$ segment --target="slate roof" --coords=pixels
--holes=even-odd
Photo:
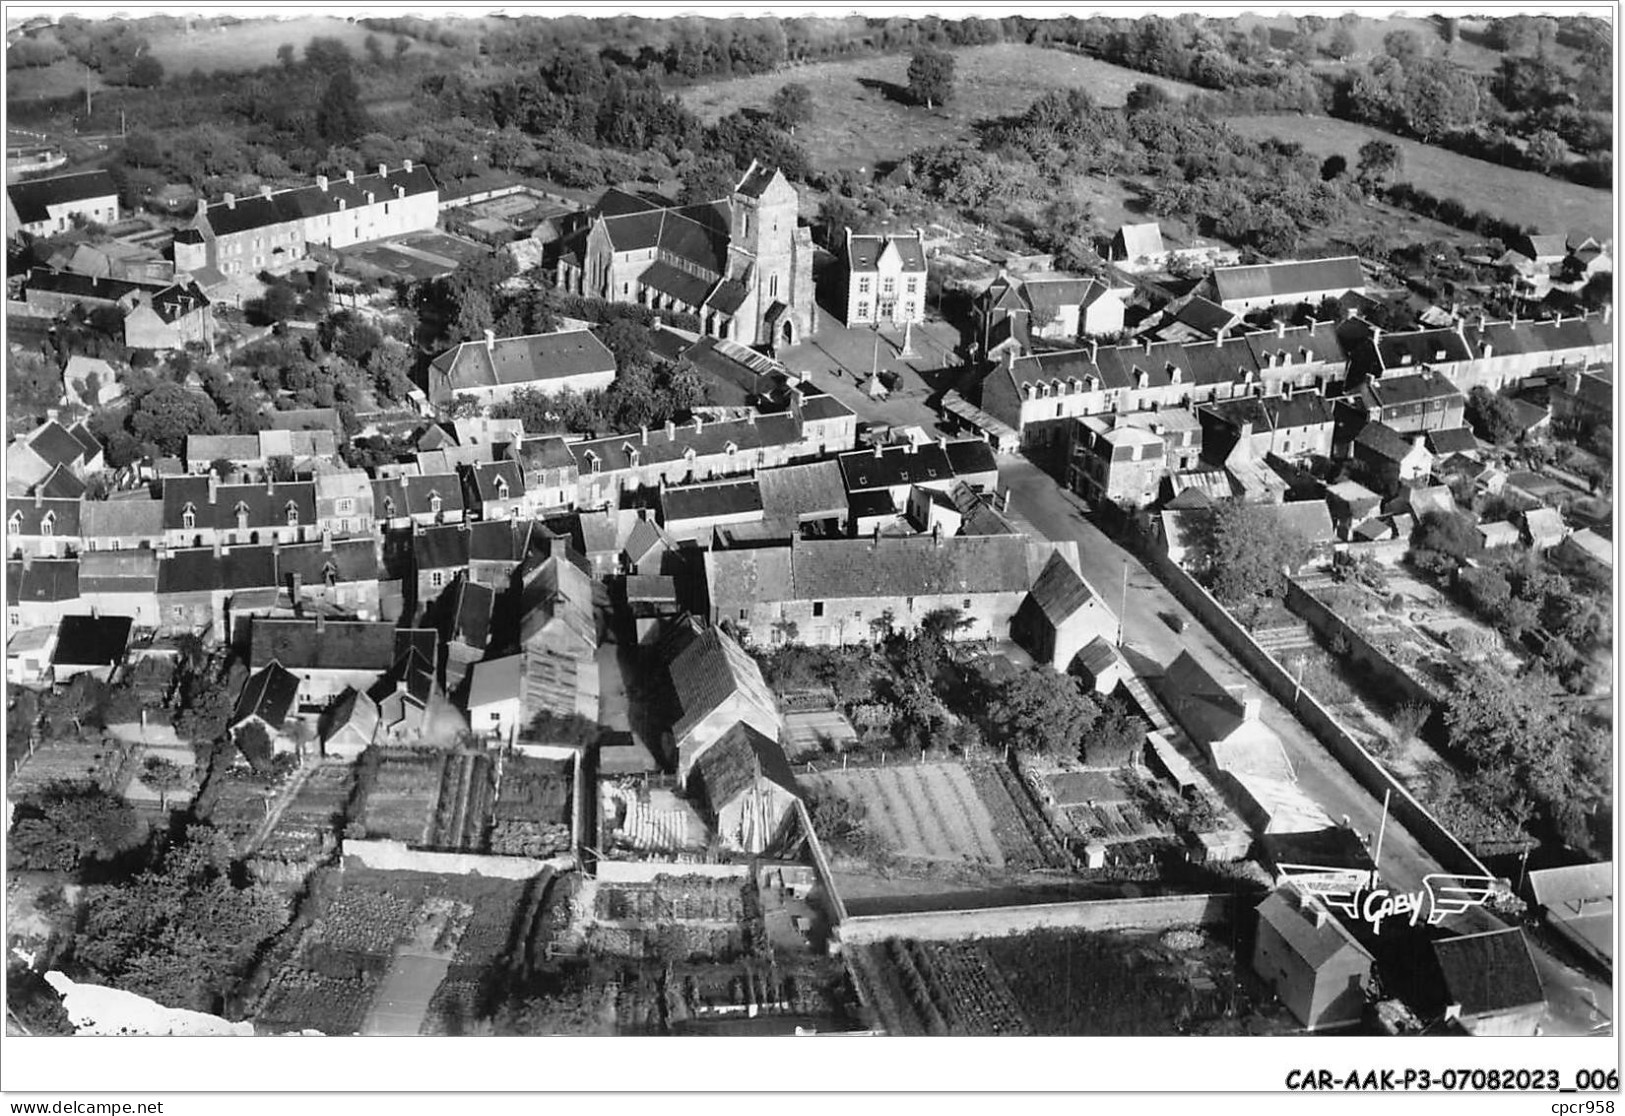
[[[673,730],[674,737],[680,741],[708,716],[736,694],[743,696],[750,704],[776,718],[777,706],[757,664],[739,644],[716,628],[706,628],[672,659],[668,669],[681,712]]]
[[[166,477],[162,486],[165,529],[183,530],[183,516],[188,506],[192,507],[196,528],[237,529],[239,505],[246,510],[248,527],[253,528],[289,525],[289,507],[296,513],[299,525],[312,525],[317,522],[314,484],[307,481],[277,482],[270,484],[219,484],[211,504],[210,478],[206,476]]]
[[[523,469],[529,472],[560,469],[575,470],[576,463],[564,439],[558,436],[528,437],[522,442],[519,451],[519,460]]]
[[[1561,513],[1556,508],[1540,507],[1528,510],[1524,514],[1525,527],[1533,540],[1560,539],[1566,532]]]
[[[589,575],[562,557],[555,555],[542,562],[525,584],[521,604],[523,615],[521,642],[531,646],[533,637],[543,628],[552,626],[556,621],[582,645],[594,649],[599,642],[594,602],[593,582]]]
[[[764,514],[768,518],[788,517],[794,519],[846,516],[848,501],[840,467],[836,461],[826,459],[808,463],[763,470],[757,474]]]
[[[1186,650],[1169,665],[1158,683],[1159,694],[1194,741],[1203,746],[1225,739],[1244,723],[1244,712],[1241,702],[1208,674]]]
[[[87,489],[86,483],[63,465],[56,465],[34,488],[33,493],[42,497],[78,501]]]
[[[30,497],[13,497],[7,499],[7,535],[40,536],[42,526],[48,521],[52,528],[52,536],[79,537],[81,533],[80,523],[82,502],[76,499],[37,499]]]
[[[25,180],[7,185],[8,196],[22,223],[33,224],[49,219],[48,207],[110,197],[117,198],[118,190],[110,174],[105,169],[87,172]]]
[[[375,514],[382,519],[431,514],[433,510],[431,500],[436,495],[441,499],[441,512],[449,518],[459,518],[464,510],[464,503],[461,483],[455,474],[444,473],[425,475],[409,475],[373,480],[372,486]]]
[[[159,595],[239,590],[243,589],[277,587],[276,555],[271,546],[234,546],[216,555],[211,547],[179,549],[158,561],[158,591]]]
[[[493,611],[496,595],[491,588],[470,580],[466,577],[460,577],[453,595],[452,605],[447,615],[445,637],[448,642],[459,642],[478,649],[485,648],[489,638]]]
[[[638,276],[638,282],[643,286],[671,296],[680,302],[696,308],[704,305],[715,281],[707,278],[703,278],[663,260],[657,260]]]
[[[1442,976],[1446,1002],[1460,1004],[1464,1017],[1545,1003],[1543,987],[1521,928],[1513,928],[1432,941],[1431,946]]]
[[[54,666],[91,666],[96,667],[118,665],[125,656],[133,623],[132,617],[71,615],[62,617],[51,661]]]
[[[1346,354],[1337,338],[1334,323],[1324,322],[1308,326],[1292,326],[1278,331],[1272,330],[1251,331],[1245,334],[1245,341],[1253,351],[1260,369],[1266,367],[1270,356],[1274,356],[1278,362],[1277,367],[1292,367],[1313,364],[1342,365],[1346,363]]]
[[[697,484],[663,489],[660,494],[662,514],[666,523],[715,518],[763,511],[762,491],[754,478],[702,482]]]
[[[1249,373],[1256,375],[1260,367],[1255,349],[1243,338],[1232,335],[1222,341],[1212,340],[1188,343],[1182,348],[1182,359],[1188,371],[1188,381],[1199,386],[1236,383],[1244,380]]]
[[[850,451],[836,456],[848,493],[871,489],[890,489],[898,486],[949,481],[956,475],[945,449],[937,443],[928,442],[915,445],[883,447],[878,454],[872,449]]]
[[[208,308],[211,302],[197,283],[173,283],[153,295],[150,304],[153,311],[165,324],[172,324],[192,313]]]
[[[348,583],[377,580],[383,575],[381,545],[375,538],[348,538],[333,540],[327,549],[321,542],[282,544],[276,551],[276,570],[278,586],[288,585],[290,574],[298,573],[306,586],[319,586],[325,582],[330,571],[335,583]]]
[[[1474,358],[1462,336],[1454,328],[1401,332],[1384,332],[1375,343],[1382,367],[1387,370],[1424,365],[1464,362]]]
[[[834,397],[824,393],[810,394],[803,392],[800,408],[803,419],[807,421],[820,421],[854,415],[855,411]]]
[[[79,300],[115,303],[128,296],[139,292],[156,293],[166,285],[159,283],[147,283],[67,272],[60,272],[36,267],[29,271],[25,289],[56,294]]]
[[[1331,543],[1335,537],[1328,504],[1322,498],[1298,501],[1291,501],[1276,505],[1265,505],[1264,510],[1283,527],[1297,530],[1312,544]]]
[[[273,661],[294,672],[319,670],[387,672],[396,660],[396,628],[390,622],[321,621],[301,619],[278,619],[255,617],[250,620],[250,668],[257,670]]]
[[[158,572],[158,553],[153,549],[90,550],[79,555],[79,588],[82,595],[106,593],[156,593]]]
[[[1192,297],[1174,313],[1173,319],[1210,336],[1216,336],[1220,331],[1233,329],[1240,319],[1240,315],[1198,295]]]
[[[713,607],[724,611],[774,601],[1020,593],[1029,590],[1035,575],[1026,538],[1008,535],[933,537],[921,535],[875,539],[794,540],[787,546],[709,552],[705,560]]]
[[[1216,268],[1213,273],[1214,286],[1221,302],[1244,299],[1281,298],[1330,290],[1357,289],[1366,285],[1358,257],[1346,256],[1306,261],[1295,261],[1267,264]]]
[[[504,460],[464,467],[463,474],[480,503],[501,500],[519,499],[525,492],[524,481],[518,461]]]
[[[728,243],[727,218],[717,214],[717,205],[726,210],[726,202],[684,207],[658,208],[630,214],[600,216],[613,249],[617,253],[654,249],[686,261],[717,277],[726,273]]]
[[[7,604],[63,602],[80,598],[79,564],[76,559],[36,559],[28,561],[12,560],[7,562]]]
[[[408,170],[403,166],[382,177],[375,173],[357,176],[353,185],[342,176],[330,179],[325,190],[315,184],[272,193],[269,197],[255,195],[238,198],[229,207],[224,200],[208,206],[206,213],[209,226],[217,237],[340,211],[340,200],[350,210],[367,204],[369,191],[377,204],[395,200],[397,187],[403,188],[407,197],[438,191],[437,186],[426,167],[415,166]]]
[[[640,518],[631,529],[622,548],[630,560],[635,563],[642,560],[646,556],[657,546],[666,546],[670,545],[663,531],[653,522]]]
[[[648,430],[646,439],[641,432],[613,435],[599,439],[570,443],[569,449],[583,475],[591,472],[589,453],[598,456],[601,472],[631,468],[631,453],[636,452],[639,466],[662,464],[682,459],[690,448],[698,456],[722,455],[731,442],[742,453],[764,447],[795,444],[800,438],[799,422],[792,416],[785,414],[755,416],[754,420],[704,422],[697,428],[693,422],[673,426],[670,431],[662,427]]]
[[[696,758],[690,778],[698,782],[714,813],[754,786],[758,776],[799,797],[800,791],[783,750],[777,741],[766,737],[748,724],[737,722]]]
[[[1352,949],[1370,960],[1370,955],[1317,897],[1306,895],[1290,884],[1271,893],[1257,908],[1260,922],[1270,925],[1289,947],[1312,971],[1316,971],[1346,949]],[[1322,916],[1317,920],[1315,911],[1317,907]]]
[[[1202,404],[1201,409],[1213,415],[1235,430],[1245,423],[1251,423],[1254,434],[1274,430],[1293,430],[1332,424],[1333,408],[1331,401],[1314,393],[1297,393],[1290,398],[1281,396],[1257,397],[1249,396]]]
[[[25,444],[49,466],[71,465],[100,451],[100,445],[79,423],[71,430],[57,421],[48,421],[20,439]],[[87,437],[90,445],[86,444]]]
[[[1031,587],[1031,599],[1052,626],[1058,628],[1075,613],[1097,596],[1083,578],[1060,553],[1054,553]]]
[[[248,676],[238,696],[231,722],[236,725],[256,716],[274,731],[282,727],[297,697],[300,680],[277,662],[273,661]]]
[[[1354,446],[1363,447],[1374,454],[1388,461],[1401,462],[1412,449],[1412,443],[1391,427],[1379,421],[1368,421],[1354,440]]]
[[[1369,872],[1376,867],[1368,848],[1354,829],[1342,825],[1317,830],[1263,834],[1257,838],[1259,848],[1268,863],[1275,866],[1286,864],[1350,869]]]
[[[1392,407],[1446,398],[1465,399],[1459,389],[1438,371],[1431,370],[1399,376],[1385,376],[1367,381],[1361,389],[1366,400],[1382,407]]]
[[[852,235],[848,240],[849,267],[851,271],[878,271],[878,261],[888,245],[895,246],[901,258],[904,271],[924,272],[927,268],[922,242],[918,233],[902,234]]]
[[[1456,453],[1471,453],[1479,450],[1479,442],[1468,427],[1457,427],[1448,429],[1429,431],[1426,435],[1426,446],[1436,457],[1444,457]]]
[[[1062,308],[1082,306],[1089,301],[1097,288],[1104,290],[1104,285],[1092,278],[1027,279],[1021,286],[1021,295],[1029,307],[1034,309],[1057,310]]]
[[[440,354],[430,364],[433,398],[440,399],[456,390],[541,383],[584,375],[616,372],[615,355],[588,329],[573,329],[533,335],[498,338],[489,346],[482,340],[464,342]]]
[[[771,170],[761,165],[754,159],[735,188],[735,192],[760,199],[779,172],[776,168]]]

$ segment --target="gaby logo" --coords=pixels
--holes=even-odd
[[[1308,865],[1280,864],[1282,877],[1353,919],[1367,921],[1375,932],[1381,932],[1383,920],[1403,917],[1413,928],[1425,919],[1427,925],[1438,925],[1447,917],[1485,904],[1499,886],[1496,877],[1435,873],[1423,877],[1422,890],[1407,892],[1393,890],[1381,885],[1374,871]]]

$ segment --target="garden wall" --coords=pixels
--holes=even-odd
[[[746,879],[751,872],[748,865],[646,861],[599,860],[595,866],[596,878],[602,883],[648,883],[660,876],[696,876],[717,879]]]
[[[342,856],[355,858],[363,866],[377,870],[411,871],[438,874],[469,874],[501,879],[522,880],[535,877],[550,868],[559,873],[571,871],[576,867],[575,858],[567,856],[544,860],[522,857],[488,856],[474,854],[437,852],[409,849],[403,842],[378,839],[345,839],[342,843]]]
[[[1342,657],[1384,688],[1398,692],[1404,700],[1434,710],[1440,703],[1440,699],[1327,605],[1294,580],[1289,579],[1286,602],[1289,609],[1305,621],[1319,634],[1331,642],[1341,637],[1346,643],[1349,652]]]
[[[1276,659],[1263,649],[1229,612],[1182,568],[1150,547],[1142,551],[1147,567],[1157,574],[1174,595],[1201,620],[1282,705],[1286,706],[1378,801],[1391,791],[1390,811],[1418,841],[1448,871],[1485,876],[1492,874],[1401,785],[1366,749],[1345,730],[1311,693],[1298,687],[1296,681]]]
[[[837,927],[848,920],[847,909],[836,885],[831,867],[810,819],[810,814],[803,799],[798,798],[795,805],[802,832],[806,835],[808,848],[813,860],[815,869],[829,903],[828,915],[831,925]]]
[[[867,944],[896,937],[929,940],[959,940],[1010,935],[1045,928],[1097,931],[1122,930],[1158,930],[1178,926],[1218,924],[1229,919],[1232,896],[1223,894],[1198,894],[1127,899],[1068,902],[960,910],[913,912],[845,918],[836,931],[843,945]]]

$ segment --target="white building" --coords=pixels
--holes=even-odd
[[[927,267],[922,229],[909,234],[857,235],[846,229],[846,253],[848,268],[845,324],[878,323],[900,324],[924,319]]]

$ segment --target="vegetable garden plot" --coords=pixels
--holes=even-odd
[[[309,775],[258,850],[260,855],[280,860],[301,860],[317,855],[325,848],[331,847],[341,832],[346,809],[355,785],[355,771],[347,765],[323,765]]]
[[[493,814],[489,846],[493,854],[548,858],[568,851],[572,845],[571,824],[572,767],[570,761],[536,759],[518,756],[504,761]]]
[[[481,853],[485,849],[495,791],[493,764],[488,756],[475,753],[461,753],[448,758],[440,784],[440,790],[430,834],[425,844],[431,848]]]
[[[449,757],[436,753],[427,755],[386,755],[368,766],[361,776],[365,795],[358,816],[368,836],[402,841],[412,845],[420,845],[429,837],[439,799],[442,776]]]
[[[821,782],[837,794],[865,802],[870,819],[898,855],[906,858],[980,864],[996,868],[1005,867],[1005,856],[995,830],[995,820],[975,788],[963,765],[936,763],[827,772],[807,777],[809,782]]]
[[[595,916],[602,920],[666,923],[677,921],[737,922],[747,917],[748,912],[744,894],[746,885],[737,879],[711,879],[704,877],[677,877],[663,876],[648,884],[600,885],[595,896]]]
[[[990,816],[993,834],[1007,866],[1015,871],[1030,871],[1047,866],[1047,862],[1005,783],[990,765],[974,764],[966,767],[971,784]]]

